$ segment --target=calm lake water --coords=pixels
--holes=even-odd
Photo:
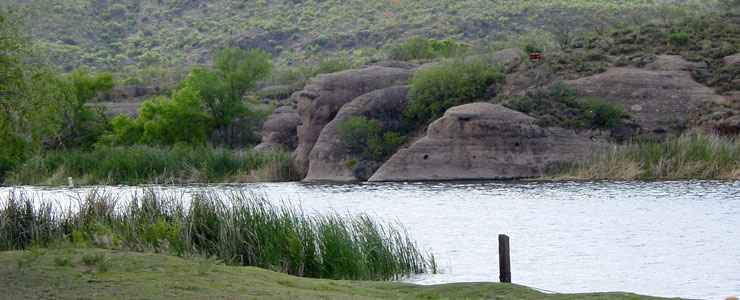
[[[433,250],[443,274],[412,277],[408,281],[420,284],[490,281],[498,281],[497,234],[504,233],[511,237],[512,276],[515,283],[558,292],[626,291],[658,296],[718,299],[740,293],[740,182],[697,182],[690,182],[504,183],[373,183],[340,185],[287,183],[228,186],[159,186],[150,188],[181,195],[186,200],[191,193],[205,189],[222,191],[249,190],[264,194],[274,201],[300,206],[308,213],[338,212],[352,214],[365,213],[386,221],[402,223],[423,249]],[[91,188],[64,189],[17,187],[0,189],[0,199],[6,198],[10,190],[23,191],[36,196],[52,197],[63,203],[89,192]],[[141,193],[142,187],[103,187],[111,192]]]

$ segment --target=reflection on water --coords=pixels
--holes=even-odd
[[[506,232],[511,238],[513,282],[559,292],[626,291],[653,295],[716,299],[725,296],[740,293],[740,183],[697,181],[693,182],[583,183],[568,182],[558,183],[547,182],[505,183],[498,182],[426,183],[303,184],[295,183],[207,186],[154,186],[149,188],[181,197],[186,201],[191,193],[203,190],[220,192],[245,191],[261,193],[276,201],[301,206],[308,214],[332,211],[351,214],[366,213],[386,221],[402,223],[421,246],[434,251],[443,274],[413,277],[409,281],[421,284],[480,281],[496,281],[498,277],[497,234]],[[90,192],[92,188],[64,189],[19,187],[0,189],[0,199],[6,198],[10,191],[21,191],[65,204]],[[119,200],[124,202],[134,193],[142,193],[142,187],[101,187],[104,191],[121,195]]]

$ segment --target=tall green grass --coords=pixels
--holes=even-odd
[[[648,180],[707,179],[727,179],[731,180],[740,179],[740,139],[699,133],[690,133],[677,137],[673,137],[661,142],[655,141],[642,141],[621,145],[615,145],[597,152],[592,158],[565,170],[556,178],[567,178],[593,180],[609,179],[622,180],[633,180],[637,179]]]
[[[214,257],[229,264],[260,267],[299,276],[339,279],[368,280],[387,280],[410,274],[435,271],[436,267],[432,255],[426,256],[399,226],[379,224],[365,215],[353,217],[337,215],[310,216],[291,206],[275,206],[261,196],[247,193],[235,193],[223,195],[208,192],[196,193],[188,204],[173,197],[148,191],[125,204],[119,204],[113,195],[91,193],[75,207],[62,207],[45,204],[44,200],[36,201],[22,194],[11,193],[0,209],[0,250],[26,249],[33,246],[46,247],[61,243],[73,243],[79,246],[90,246],[141,251],[156,251],[182,256]]]
[[[35,157],[18,167],[8,175],[6,181],[11,184],[56,185],[67,184],[67,177],[72,177],[79,184],[118,184],[215,182],[222,181],[259,181],[263,180],[278,181],[296,179],[289,154],[280,152],[266,153],[251,151],[243,151],[206,147],[157,147],[137,145],[128,147],[99,147],[89,151],[77,149],[72,150],[48,152]]]

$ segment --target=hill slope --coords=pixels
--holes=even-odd
[[[213,49],[234,45],[244,48],[263,48],[288,63],[339,51],[363,59],[378,57],[385,45],[418,35],[440,38],[452,38],[482,45],[510,34],[535,29],[562,30],[576,30],[581,27],[592,27],[596,23],[625,18],[648,18],[663,14],[661,10],[672,9],[662,3],[700,3],[706,7],[716,1],[599,0],[559,1],[475,0],[452,1],[404,0],[365,1],[359,0],[299,0],[251,1],[223,0],[211,1],[179,0],[159,1],[113,0],[93,1],[87,0],[43,1],[16,0],[7,7],[25,15],[31,34],[41,49],[48,51],[52,61],[68,70],[82,64],[105,69],[133,68],[154,65],[177,65],[207,62]]]

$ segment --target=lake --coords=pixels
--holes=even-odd
[[[273,201],[299,206],[308,213],[336,212],[351,214],[366,213],[381,220],[401,223],[422,248],[433,251],[443,274],[416,276],[406,281],[421,284],[490,281],[498,281],[497,235],[503,233],[511,236],[512,282],[550,291],[565,292],[626,291],[659,296],[717,299],[740,293],[740,182],[691,181],[687,182],[495,182],[316,184],[287,183],[205,186],[152,186],[147,188],[180,195],[186,201],[190,193],[206,189],[222,192],[249,190],[266,195]],[[62,203],[71,201],[90,191],[92,187],[78,188],[0,187],[0,199],[5,199],[11,190],[52,198]],[[120,195],[123,201],[133,193],[141,193],[143,187],[97,187]]]

